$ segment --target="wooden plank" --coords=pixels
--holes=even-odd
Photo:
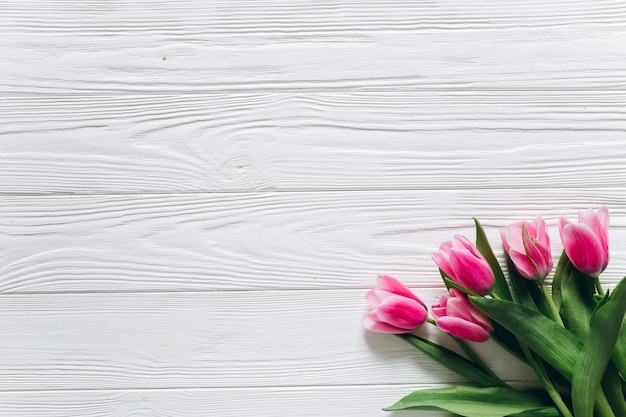
[[[346,89],[523,89],[625,89],[626,59],[623,46],[626,41],[626,4],[613,0],[582,2],[576,0],[508,2],[463,1],[429,2],[404,1],[332,2],[323,0],[290,2],[172,1],[147,2],[125,1],[79,5],[70,1],[13,2],[3,1],[0,17],[0,54],[6,58],[0,68],[0,93],[118,93],[153,92],[184,93],[239,91],[300,91]]]
[[[322,415],[330,417],[389,417],[389,413],[383,412],[381,408],[394,402],[404,395],[421,387],[412,385],[376,386],[290,387],[213,389],[93,391],[34,392],[0,392],[0,417],[116,417],[139,416],[162,417],[206,417],[210,416],[233,417],[249,416],[268,417],[318,417]],[[446,417],[450,415],[437,412],[422,411],[418,417]],[[416,411],[394,412],[393,417],[416,417]]]
[[[0,303],[0,328],[3,336],[0,345],[0,390],[20,390],[255,387],[328,385],[433,384],[460,381],[459,377],[444,369],[404,342],[391,335],[367,333],[361,328],[360,320],[366,309],[363,290],[241,291],[200,293],[72,294],[4,295]],[[531,371],[525,366],[512,364],[510,356],[493,343],[487,343],[481,351],[503,378],[515,381],[527,381]],[[443,289],[420,289],[419,293],[427,303],[436,301]],[[442,334],[429,327],[433,337],[442,338]]]
[[[5,97],[0,104],[0,193],[17,194],[48,193],[113,193],[263,190],[336,190],[392,188],[396,189],[521,188],[620,186],[626,182],[625,92],[527,92],[435,93],[411,93],[254,94],[92,97]]]
[[[377,273],[389,273],[418,286],[440,285],[440,278],[430,257],[442,242],[457,234],[473,236],[472,215],[482,220],[496,249],[500,254],[498,229],[518,220],[531,219],[538,215],[545,217],[550,227],[555,257],[561,252],[557,223],[561,215],[574,220],[578,209],[608,205],[612,214],[611,262],[603,278],[614,284],[626,269],[626,241],[619,238],[626,227],[626,192],[619,188],[573,189],[455,190],[286,193],[220,193],[198,194],[55,196],[5,196],[0,199],[0,292],[161,291],[186,291],[272,289],[364,288],[372,284]]]

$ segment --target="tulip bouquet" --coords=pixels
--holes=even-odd
[[[551,280],[551,293],[544,282],[554,268],[546,223],[540,217],[533,221],[516,223],[501,231],[508,280],[493,252],[480,223],[476,220],[476,244],[461,236],[443,244],[432,256],[448,291],[431,309],[432,319],[425,303],[402,283],[390,276],[379,276],[378,284],[365,295],[371,308],[363,319],[363,326],[370,331],[395,334],[447,368],[468,379],[472,384],[413,392],[384,410],[441,410],[468,417],[535,416],[596,417],[626,417],[626,326],[622,328],[626,307],[626,278],[611,291],[603,290],[599,277],[609,262],[608,239],[609,210],[603,208],[581,212],[577,223],[571,223],[562,217],[559,228],[564,249]],[[532,367],[543,387],[535,389],[514,389],[501,380],[479,357],[468,342],[483,342],[491,338],[514,357]],[[460,354],[413,332],[426,323],[430,323],[450,335],[459,346]]]

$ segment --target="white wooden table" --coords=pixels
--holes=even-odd
[[[612,260],[604,278],[613,285],[626,270],[626,4],[622,1],[316,1],[1,1],[0,9],[0,416],[15,417],[235,417],[316,417],[435,416],[439,413],[385,413],[379,410],[415,389],[460,381],[392,336],[365,333],[358,322],[367,308],[363,295],[379,273],[389,273],[409,283],[429,304],[443,291],[429,254],[456,233],[473,235],[471,216],[479,217],[495,240],[498,227],[540,214],[550,223],[555,255],[561,250],[556,224],[561,214],[573,218],[579,208],[610,206]],[[528,370],[509,365],[509,358],[488,343],[483,353],[507,381],[520,385],[530,382]]]

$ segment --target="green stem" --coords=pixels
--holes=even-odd
[[[527,359],[524,355],[517,352],[506,343],[506,341],[497,337],[493,337],[491,338],[497,342],[501,347],[514,357],[522,362],[528,364]],[[491,292],[491,298],[498,300],[504,300],[496,294]],[[520,347],[521,345],[517,339],[518,338],[514,338],[517,343]],[[514,337],[513,335],[510,336]]]
[[[453,340],[459,345],[468,356],[480,369],[493,378],[498,381],[499,381],[502,387],[511,387],[500,379],[475,353],[463,340],[456,337],[452,335],[450,335]]]
[[[500,385],[500,386],[510,388],[510,386],[500,379],[473,351],[463,340],[456,337],[450,334],[448,334],[462,349],[476,366]],[[436,321],[428,316],[427,322],[431,324],[436,326]]]
[[[564,417],[573,417],[573,415],[563,400],[560,394],[554,385],[547,372],[541,360],[536,360],[529,348],[525,344],[521,343],[520,345],[526,356],[529,364],[535,371],[535,372],[544,386],[548,394],[562,415]]]
[[[608,401],[602,388],[600,388],[596,397],[595,408],[596,414],[597,412],[598,417],[616,417]]]
[[[544,282],[543,281],[540,285],[541,292],[547,303],[549,307],[554,320],[561,326],[565,327],[558,310]]]
[[[493,337],[491,338],[501,347],[513,357],[518,360],[526,364],[528,364],[527,358],[516,351],[506,344],[506,342],[497,338]]]
[[[561,395],[550,378],[541,359],[537,360],[531,351],[524,343],[520,341],[519,344],[526,357],[528,364],[532,367],[544,386],[546,391],[563,417],[574,417],[572,413],[561,397]],[[546,283],[541,282],[540,287],[542,294],[545,298],[555,321],[562,326],[564,326],[558,311],[551,297],[545,284]],[[611,417],[607,415],[606,417]]]
[[[429,357],[450,370],[484,387],[498,387],[501,385],[499,381],[483,372],[478,366],[463,356],[443,346],[436,343],[412,334],[407,333],[405,334],[397,334],[396,336],[404,340],[421,351]]]
[[[602,296],[605,294],[603,289],[602,288],[599,278],[599,276],[592,276],[594,283],[599,295]]]

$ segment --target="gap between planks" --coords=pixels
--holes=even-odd
[[[144,192],[130,191],[126,192],[122,191],[111,192],[107,191],[57,192],[0,192],[0,198],[5,197],[87,197],[92,196],[113,197],[140,196],[151,197],[162,196],[213,195],[226,194],[239,195],[262,194],[306,194],[347,193],[379,193],[408,191],[415,192],[422,191],[435,192],[439,191],[443,192],[468,191],[468,187],[460,186],[448,186],[442,185],[438,188],[426,187],[377,187],[322,189],[262,189],[200,190],[162,191],[158,192],[148,191]],[[554,185],[537,183],[533,186],[519,187],[495,186],[471,187],[477,190],[500,190],[504,191],[519,190],[539,190],[554,189]],[[604,190],[614,190],[616,186],[591,186],[583,187],[565,186],[558,189],[578,190],[582,192]]]

